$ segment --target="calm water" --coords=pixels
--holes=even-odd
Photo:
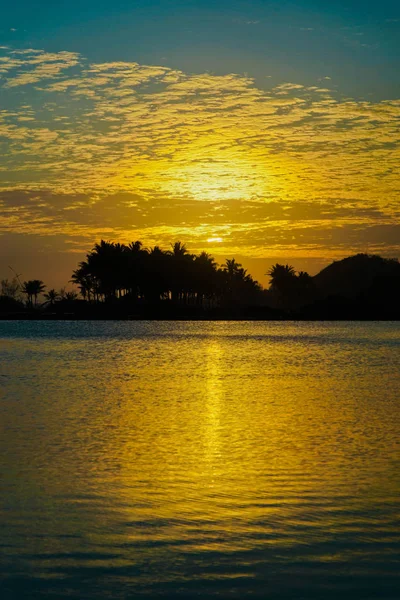
[[[315,600],[400,599],[400,323],[352,323],[0,322],[0,527],[1,598],[123,599],[128,598],[271,598]]]

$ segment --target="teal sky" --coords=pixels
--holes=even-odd
[[[69,50],[84,54],[91,61],[133,60],[153,64],[163,64],[187,71],[224,73],[229,72],[249,73],[262,85],[264,77],[270,76],[278,82],[298,80],[310,85],[322,76],[330,76],[344,94],[382,98],[398,97],[400,82],[398,75],[400,20],[399,3],[394,1],[364,2],[356,0],[325,2],[306,0],[294,2],[243,1],[171,0],[122,1],[71,1],[65,4],[51,1],[29,2],[25,0],[2,7],[1,35],[4,43],[26,47],[43,47],[48,51]]]
[[[8,276],[6,265],[11,262],[27,277],[47,278],[49,284],[60,285],[69,279],[70,270],[100,236],[112,240],[143,239],[145,243],[166,245],[179,238],[195,251],[205,249],[222,259],[235,253],[259,279],[268,261],[288,260],[313,272],[334,258],[358,251],[373,251],[388,255],[400,255],[398,156],[400,113],[399,66],[400,10],[398,1],[363,2],[356,0],[329,2],[306,0],[297,2],[180,0],[33,2],[25,0],[2,7],[0,34],[0,150],[4,158],[0,174],[0,277]],[[219,246],[207,247],[208,239],[222,238]]]

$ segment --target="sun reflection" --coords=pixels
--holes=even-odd
[[[223,351],[220,343],[216,340],[211,340],[206,351],[207,370],[206,391],[206,405],[204,429],[204,436],[206,451],[206,459],[208,463],[213,463],[217,461],[220,455],[220,451],[221,407],[223,393],[222,376]]]

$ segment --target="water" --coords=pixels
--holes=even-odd
[[[378,323],[0,322],[0,467],[2,476],[0,496],[0,565],[2,598],[138,599],[143,598],[255,598],[320,600],[369,599],[397,600],[400,596],[400,468],[399,436],[400,414],[400,323]]]

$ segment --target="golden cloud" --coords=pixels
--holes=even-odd
[[[5,159],[0,167],[0,189],[5,193],[38,193],[44,206],[32,202],[11,211],[3,202],[4,228],[44,233],[51,228],[71,235],[79,230],[79,236],[101,228],[101,217],[107,230],[158,240],[168,233],[173,238],[183,234],[196,242],[221,236],[225,242],[250,249],[292,243],[309,247],[312,239],[321,246],[321,231],[336,228],[357,232],[378,224],[397,228],[399,216],[399,140],[400,100],[376,102],[344,98],[330,89],[287,82],[271,89],[260,89],[252,78],[236,74],[192,74],[162,66],[123,62],[88,64],[80,55],[69,52],[49,53],[34,50],[12,51],[3,47],[0,59],[4,95],[12,94],[12,109],[0,110],[0,149]],[[309,213],[301,222],[280,214],[276,219],[268,208],[287,206],[295,214],[295,208],[307,205]],[[135,209],[123,200],[125,194],[134,199]],[[57,201],[59,197],[68,198],[62,209]],[[330,213],[329,222],[321,213],[321,207]],[[168,206],[176,213],[171,221]]]

